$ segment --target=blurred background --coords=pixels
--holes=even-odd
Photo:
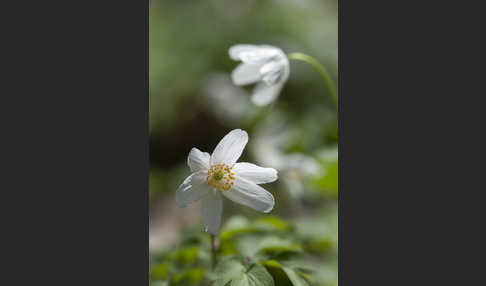
[[[198,202],[182,210],[175,206],[175,193],[178,187],[190,173],[187,163],[187,155],[192,147],[211,153],[221,138],[232,129],[241,128],[249,133],[249,142],[240,160],[279,170],[279,181],[262,186],[274,195],[276,202],[274,210],[266,216],[225,199],[223,209],[223,231],[244,225],[246,229],[255,222],[265,221],[277,229],[266,229],[266,234],[280,237],[296,244],[318,264],[325,267],[325,271],[321,271],[312,277],[314,285],[337,285],[337,193],[338,187],[337,118],[328,89],[318,73],[306,63],[290,61],[291,70],[289,79],[275,104],[263,108],[253,105],[250,100],[252,87],[236,87],[231,82],[230,73],[239,64],[228,57],[228,49],[235,44],[267,44],[279,47],[286,53],[300,52],[313,56],[323,64],[337,84],[337,39],[338,27],[337,0],[295,0],[255,1],[245,0],[169,1],[151,0],[149,24],[150,136],[150,224],[151,280],[153,284],[168,285],[180,283],[187,285],[205,285],[205,274],[193,269],[204,269],[206,250],[202,247],[196,251],[194,259],[182,270],[165,266],[170,252],[191,245],[203,231]],[[288,225],[289,233],[279,232],[277,225]],[[190,275],[181,278],[180,274],[188,271]]]

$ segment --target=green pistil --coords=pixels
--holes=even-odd
[[[220,171],[219,171],[214,174],[213,175],[213,179],[217,181],[221,180],[223,177],[223,173]]]

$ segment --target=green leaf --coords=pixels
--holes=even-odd
[[[301,275],[297,274],[297,272],[292,269],[288,267],[282,267],[283,271],[287,274],[287,276],[292,283],[293,286],[309,286],[310,282],[305,279],[301,276],[306,274],[301,273]]]
[[[253,233],[260,233],[263,231],[262,230],[256,227],[252,226],[247,226],[249,227],[245,227],[233,229],[229,229],[221,232],[220,237],[221,240],[224,241],[230,240],[237,236],[244,234]]]
[[[172,277],[172,281],[171,285],[198,285],[203,279],[204,274],[204,270],[200,268],[193,268],[195,269],[190,269],[176,274]]]
[[[184,247],[173,252],[168,256],[169,260],[175,261],[180,263],[184,265],[188,265],[193,264],[196,260],[198,256],[199,251],[199,247],[197,246],[190,246],[188,247]]]
[[[264,266],[274,279],[276,285],[281,286],[292,286],[292,284],[287,275],[283,270],[282,267],[279,262],[278,262],[274,260],[265,260],[258,263]]]
[[[322,175],[314,180],[314,185],[321,194],[332,197],[337,197],[338,187],[338,153],[337,148],[322,151],[320,157],[320,162],[323,170],[325,170]]]
[[[328,216],[323,220],[319,220],[315,219],[309,220],[305,219],[297,221],[295,224],[296,229],[296,233],[305,251],[320,254],[327,253],[330,251],[334,251],[337,247],[337,228],[334,224],[334,218]]]
[[[223,260],[219,262],[215,270],[216,277],[218,277],[216,281],[213,282],[213,285],[218,286],[223,286],[240,275],[240,274],[246,270],[244,266],[237,260],[232,258],[228,258]]]
[[[313,261],[311,256],[303,252],[282,252],[272,256],[274,260],[275,260],[283,266],[291,268],[295,270],[314,271],[323,267],[316,262],[318,261]]]
[[[217,266],[216,272],[218,279],[212,283],[213,286],[224,286],[228,284],[232,286],[274,286],[274,281],[272,277],[264,267],[258,264],[253,264],[248,267],[248,269],[242,264],[239,261],[232,259],[223,261]]]
[[[329,267],[329,264],[326,264],[327,267],[323,267],[319,270],[321,271],[314,272],[312,276],[317,285],[324,285],[329,286],[334,285],[338,285],[337,280],[338,282],[338,268],[337,266],[333,267]]]
[[[237,253],[237,249],[235,245],[234,241],[228,239],[224,240],[220,240],[220,247],[218,251],[223,255],[232,255]]]
[[[248,285],[253,286],[272,286],[274,285],[274,281],[272,277],[264,267],[258,264],[252,264],[246,274],[248,278]]]
[[[293,242],[289,239],[283,239],[279,237],[273,236],[268,236],[261,240],[257,246],[258,252],[271,253],[282,251],[301,251],[302,249],[300,245]]]
[[[258,252],[260,246],[259,245],[262,240],[262,236],[260,235],[249,234],[242,236],[241,236],[234,240],[235,247],[237,251],[237,253],[243,257],[252,256]]]
[[[278,285],[306,286],[310,285],[310,277],[304,273],[295,270],[289,267],[284,266],[275,260],[267,260],[260,263],[268,268],[277,282]],[[282,272],[285,274],[286,278],[282,276]]]
[[[167,278],[169,268],[169,264],[167,263],[163,263],[161,264],[156,265],[151,269],[150,274],[151,281],[152,280],[162,280]]]
[[[244,257],[249,256],[253,257],[257,253],[265,254],[269,254],[281,251],[301,251],[302,247],[290,239],[284,239],[274,235],[265,236],[252,234],[242,236],[235,240],[236,249],[239,254]]]
[[[305,243],[304,246],[305,250],[316,253],[323,253],[328,251],[333,245],[333,240],[329,238],[323,238],[321,239],[313,239]]]
[[[259,232],[260,230],[250,225],[250,222],[245,217],[241,216],[232,216],[228,221],[223,228],[220,234],[220,238],[223,244],[226,241],[231,240],[232,238],[241,234],[251,233],[255,232]]]
[[[249,222],[247,218],[239,215],[234,215],[236,216],[233,216],[226,222],[224,228],[223,226],[223,230],[227,230],[243,228],[248,226],[250,222]]]
[[[300,238],[307,239],[314,239],[314,238],[318,239],[324,237],[328,237],[333,233],[329,224],[319,219],[301,219],[295,223],[296,231]]]
[[[254,221],[254,225],[255,227],[263,230],[272,231],[287,231],[291,230],[291,226],[288,223],[276,216],[273,216],[269,215],[267,216],[263,216]]]

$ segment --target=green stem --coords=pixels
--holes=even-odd
[[[212,266],[212,270],[214,270],[216,266],[216,248],[215,239],[215,235],[211,234],[210,233],[211,250],[211,256]]]
[[[334,102],[337,110],[338,106],[338,94],[336,86],[334,82],[327,71],[325,67],[314,58],[305,54],[301,53],[292,53],[287,55],[288,59],[293,60],[297,60],[305,62],[309,64],[314,67],[317,72],[319,72],[319,73],[325,82],[330,92]]]

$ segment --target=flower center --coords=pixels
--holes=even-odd
[[[230,189],[234,183],[234,177],[235,173],[231,172],[231,167],[224,164],[218,164],[212,166],[209,170],[206,178],[206,182],[213,187],[221,191]]]

